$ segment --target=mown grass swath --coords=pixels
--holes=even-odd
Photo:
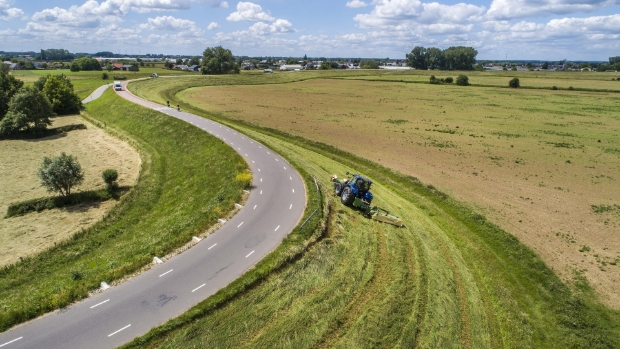
[[[191,107],[191,101],[178,101],[191,111],[229,124],[277,151],[304,171],[319,178],[325,187],[330,174],[356,171],[374,179],[376,203],[403,217],[407,226],[402,229],[368,220],[331,198],[326,235],[301,257],[270,275],[242,294],[226,289],[219,294],[231,296],[225,301],[207,301],[185,315],[137,340],[127,347],[167,348],[238,347],[243,348],[378,347],[495,348],[614,348],[620,341],[620,313],[601,305],[586,282],[578,276],[572,285],[564,284],[532,250],[470,208],[412,177],[406,176],[336,148],[289,135],[280,131],[225,118]],[[159,96],[153,96],[154,100],[171,100],[181,90],[201,82],[193,79],[159,87]],[[214,80],[207,78],[201,83],[210,85]],[[235,78],[229,78],[228,84],[239,83]],[[226,84],[225,78],[217,80],[216,84]]]
[[[105,189],[94,190],[72,193],[66,196],[56,196],[33,199],[11,204],[8,208],[5,218],[24,215],[33,212],[39,212],[43,210],[47,210],[57,208],[61,208],[74,205],[96,203],[114,199],[119,199],[121,194],[131,189],[127,187],[117,188],[116,192],[111,192]]]
[[[106,125],[106,130],[130,142],[140,150],[143,162],[139,182],[101,221],[51,249],[34,256],[25,258],[20,262],[0,269],[0,330],[4,330],[14,325],[55,309],[63,307],[87,295],[89,291],[96,289],[101,281],[111,282],[138,270],[152,261],[154,256],[162,256],[190,241],[193,236],[205,230],[231,209],[241,197],[243,185],[234,179],[238,173],[245,173],[247,165],[240,156],[224,143],[193,126],[160,113],[142,108],[115,96],[113,91],[107,91],[101,99],[88,104],[87,111],[95,124]],[[79,274],[80,278],[72,277]]]

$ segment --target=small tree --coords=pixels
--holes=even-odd
[[[0,134],[5,135],[14,134],[21,130],[37,132],[44,130],[51,124],[50,118],[53,114],[52,107],[47,97],[40,91],[34,87],[27,87],[19,90],[11,99],[8,105],[9,111],[0,123]]]
[[[107,72],[103,72],[102,74],[102,78],[103,80],[107,80],[109,77],[108,73]]]
[[[63,152],[60,156],[52,159],[45,156],[37,174],[41,181],[42,186],[46,187],[49,192],[60,192],[61,195],[66,196],[70,195],[71,188],[82,183],[84,179],[84,174],[79,163],[77,162],[77,158],[71,155],[67,155]]]
[[[216,75],[223,74],[235,74],[239,73],[239,68],[234,59],[234,57],[231,51],[220,46],[208,48],[203,52],[202,67],[202,74]]]
[[[83,106],[79,97],[73,90],[73,86],[69,79],[63,74],[58,75],[48,75],[46,78],[42,89],[44,93],[48,98],[52,104],[53,111],[59,115],[63,115],[79,113]]]
[[[469,85],[468,76],[464,75],[459,75],[456,80],[456,84],[460,86],[467,86]]]
[[[520,83],[519,79],[515,77],[509,81],[509,87],[514,88],[518,88],[520,87]]]
[[[70,71],[73,72],[79,72],[81,67],[80,66],[78,62],[75,61],[71,63],[70,67]]]
[[[24,85],[23,81],[17,79],[12,75],[7,74],[9,73],[0,72],[0,120],[5,116],[9,108],[9,102],[12,98]]]
[[[106,184],[106,189],[110,192],[112,192],[118,189],[118,183],[116,182],[118,178],[118,172],[114,169],[107,169],[103,171],[102,176],[103,179]]]
[[[445,79],[445,83],[452,84],[454,81],[452,77],[446,77]]]

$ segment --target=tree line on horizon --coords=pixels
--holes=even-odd
[[[413,68],[425,70],[429,69],[432,70],[436,69],[443,70],[473,70],[476,62],[476,57],[479,52],[472,47],[456,46],[458,47],[450,47],[444,50],[433,47],[428,48],[417,46],[406,56],[407,65]]]

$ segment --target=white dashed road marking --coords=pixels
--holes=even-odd
[[[289,208],[290,209],[292,209],[292,203]]]
[[[23,339],[23,337],[20,337],[15,339],[0,345],[0,347],[3,347],[7,345],[17,341]]]
[[[106,300],[101,302],[90,307],[90,309],[92,309],[96,307],[106,303],[110,301],[110,299],[108,299]]]
[[[192,293],[198,290],[206,285],[207,284],[203,284],[193,290],[191,291]]]
[[[255,251],[250,252],[248,255],[247,254],[245,258],[247,258],[252,255]]]
[[[256,204],[253,209],[255,210],[257,206]]]
[[[244,222],[241,222],[238,226],[238,228],[242,226]]]
[[[108,335],[108,337],[110,337],[130,327],[132,325],[130,324],[126,326]]]
[[[173,269],[170,270],[158,276],[160,277],[164,276],[173,271]]]
[[[209,250],[216,246],[217,244],[217,243],[208,248],[208,250]]]
[[[277,231],[280,227],[280,225],[278,225],[275,229],[274,231]]]

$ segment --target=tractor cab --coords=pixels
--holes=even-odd
[[[367,178],[357,174],[351,176],[348,171],[346,175],[350,177],[342,181],[338,179],[337,175],[331,175],[331,181],[334,187],[334,194],[340,197],[341,201],[344,205],[356,207],[366,215],[374,220],[391,224],[400,227],[404,225],[402,220],[398,217],[390,214],[387,210],[374,206],[370,206],[373,199],[373,195],[370,191],[373,182]]]

